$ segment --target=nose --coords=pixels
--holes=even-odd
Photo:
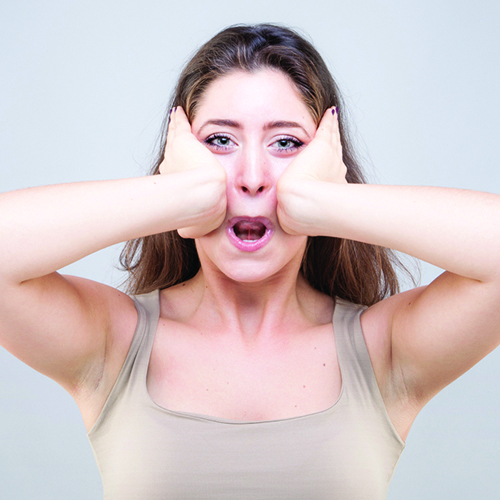
[[[247,148],[241,152],[236,171],[235,182],[235,186],[239,191],[252,196],[255,196],[269,191],[273,184],[270,170],[269,161],[259,148],[253,148]]]

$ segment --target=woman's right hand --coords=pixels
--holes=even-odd
[[[224,222],[226,211],[226,175],[225,170],[213,154],[202,144],[196,138],[192,133],[191,126],[183,109],[180,106],[172,109],[167,137],[164,159],[159,168],[160,174],[167,174],[179,172],[189,172],[193,177],[193,182],[197,179],[207,179],[216,181],[214,185],[217,186],[210,200],[200,200],[203,204],[203,209],[200,209],[200,223],[194,226],[178,229],[179,235],[184,238],[198,238],[218,228]]]
[[[34,369],[55,380],[72,394],[82,407],[87,428],[91,427],[108,394],[128,351],[137,320],[137,312],[131,298],[115,289],[93,281],[60,275],[57,270],[93,253],[115,244],[181,228],[180,234],[185,237],[200,237],[223,224],[226,208],[226,173],[211,152],[192,135],[189,124],[182,109],[173,114],[165,160],[161,166],[162,175],[100,181],[77,182],[24,189],[0,194],[0,235],[9,235],[0,239],[0,345]],[[106,348],[113,344],[112,353]]]

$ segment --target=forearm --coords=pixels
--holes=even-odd
[[[0,194],[0,280],[12,282],[20,282],[46,275],[101,249],[123,241],[196,224],[203,220],[206,211],[210,211],[225,188],[220,181],[203,177],[203,170],[128,179],[65,184],[35,188]]]
[[[500,280],[500,196],[486,193],[446,188],[339,184],[319,182],[297,189],[296,203],[307,216],[307,223],[317,234],[351,239],[391,248],[408,254],[459,275],[482,281]]]

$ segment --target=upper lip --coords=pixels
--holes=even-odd
[[[231,227],[235,225],[238,222],[242,221],[259,222],[265,226],[266,226],[266,229],[274,229],[274,225],[269,218],[262,216],[235,216],[228,220],[227,225]]]

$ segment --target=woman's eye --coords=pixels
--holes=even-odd
[[[208,145],[213,147],[218,150],[227,150],[232,146],[233,142],[230,137],[223,135],[213,135],[209,137],[203,141]]]
[[[284,151],[288,152],[290,151],[294,151],[302,147],[304,144],[303,142],[295,138],[289,137],[281,137],[274,143],[276,148],[280,151]]]

